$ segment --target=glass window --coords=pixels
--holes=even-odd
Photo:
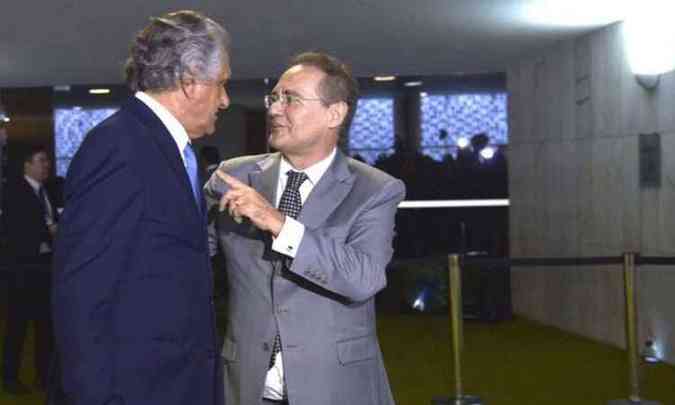
[[[493,93],[458,94],[436,94],[422,95],[420,103],[421,109],[421,152],[440,162],[446,154],[455,154],[458,140],[462,138],[469,139],[476,134],[485,133],[489,138],[489,143],[495,145],[503,145],[508,143],[507,105],[507,94],[503,92]]]
[[[78,107],[72,107],[70,108],[55,108],[54,113],[55,139],[56,171],[58,176],[65,177],[71,161],[89,130],[102,121],[117,111],[117,108],[108,108],[86,109]]]
[[[392,98],[363,98],[358,101],[357,107],[353,121],[349,131],[349,135],[348,154],[352,156],[360,156],[363,160],[372,165],[382,155],[391,155],[394,151],[394,102]]]

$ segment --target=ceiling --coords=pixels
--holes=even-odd
[[[616,16],[601,15],[576,25],[538,19],[537,15],[556,15],[554,4],[571,4],[580,0],[249,0],[242,1],[150,0],[137,1],[63,0],[22,0],[5,2],[0,8],[0,87],[19,87],[76,84],[112,84],[122,82],[122,68],[131,37],[147,23],[148,17],[179,9],[193,9],[201,11],[224,25],[232,37],[233,79],[249,79],[278,76],[290,56],[303,50],[323,50],[334,54],[351,64],[356,74],[362,77],[380,74],[415,75],[446,75],[456,73],[502,72],[509,62],[550,46],[557,41],[579,35],[617,20]],[[587,8],[578,3],[579,11]]]

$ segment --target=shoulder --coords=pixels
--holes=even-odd
[[[101,122],[89,131],[76,154],[76,159],[87,159],[91,158],[95,160],[106,159],[111,156],[119,156],[120,152],[124,152],[124,154],[130,154],[138,149],[138,143],[143,138],[138,135],[148,131],[148,129],[131,109],[128,102],[116,112]]]
[[[350,172],[355,176],[357,184],[361,187],[371,190],[378,190],[386,188],[392,188],[401,193],[405,193],[405,187],[402,181],[379,169],[362,162],[349,157],[345,157]]]
[[[218,170],[220,170],[235,176],[257,170],[259,170],[262,165],[274,159],[276,154],[265,153],[267,154],[249,155],[225,160],[219,164]]]
[[[24,196],[32,191],[31,187],[25,179],[23,177],[19,178],[13,179],[7,182],[4,189],[4,195],[5,199],[9,200],[19,198]]]
[[[136,133],[144,129],[143,123],[130,111],[128,107],[124,106],[122,108],[92,128],[85,139],[85,141],[110,144],[122,142]]]

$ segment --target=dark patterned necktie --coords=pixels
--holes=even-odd
[[[308,178],[305,173],[289,170],[286,174],[288,175],[286,186],[281,196],[278,208],[280,212],[284,213],[287,216],[296,219],[301,211],[302,205],[301,195],[300,194],[299,189],[303,182]],[[280,334],[277,333],[274,340],[271,359],[270,358],[269,368],[273,367],[275,362],[276,356],[281,350]]]

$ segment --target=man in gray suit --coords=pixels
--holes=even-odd
[[[242,157],[223,162],[205,187],[219,242],[225,255],[229,286],[228,324],[222,351],[225,377],[225,394],[229,405],[278,404],[303,405],[385,405],[394,404],[376,334],[374,295],[386,286],[385,268],[391,258],[395,211],[406,193],[402,182],[376,169],[349,158],[337,149],[339,136],[350,126],[358,96],[358,85],[344,65],[326,54],[306,53],[296,57],[265,101],[268,111],[269,143],[278,153]]]

